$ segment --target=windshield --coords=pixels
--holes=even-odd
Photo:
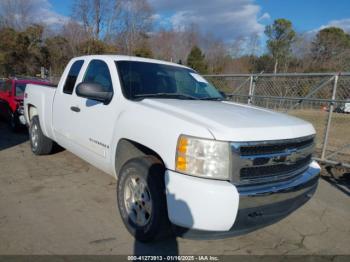
[[[222,100],[223,97],[219,91],[202,77],[194,71],[189,69],[180,67],[154,63],[131,61],[118,61],[116,63],[122,87],[123,93],[128,99],[139,99],[151,97],[156,98],[189,99],[195,100],[199,99],[218,100]]]
[[[16,83],[16,88],[15,92],[17,93],[14,95],[19,97],[24,95],[25,87],[26,89],[26,84],[22,83]]]

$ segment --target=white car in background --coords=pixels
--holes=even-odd
[[[349,102],[346,102],[342,105],[339,106],[334,109],[334,112],[339,113],[344,113],[349,114],[350,112],[350,101],[349,98],[347,101],[349,101]]]

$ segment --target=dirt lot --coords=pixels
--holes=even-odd
[[[349,131],[350,123],[350,114],[332,113],[332,118],[328,144],[327,151],[327,155],[337,150],[345,145],[350,144],[350,129]],[[320,153],[323,144],[324,136],[325,129],[328,118],[328,112],[323,111],[319,110],[294,110],[289,112],[289,114],[299,117],[307,121],[311,122],[314,126],[317,132],[316,140],[317,142],[317,147]],[[341,152],[345,154],[340,154],[338,158],[346,163],[350,163],[350,148],[346,148]]]
[[[5,124],[0,121],[0,254],[142,254],[350,254],[349,246],[350,238],[350,197],[325,180],[320,180],[318,191],[312,200],[287,218],[276,224],[244,236],[222,240],[208,241],[197,241],[178,238],[148,245],[135,242],[125,229],[116,208],[115,180],[66,151],[43,157],[34,157],[30,151],[26,133],[12,135]]]

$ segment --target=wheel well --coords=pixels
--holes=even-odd
[[[153,156],[160,160],[164,166],[164,162],[159,155],[153,150],[139,143],[126,139],[122,139],[118,142],[115,160],[116,175],[117,173],[117,176],[122,166],[129,160],[133,158],[144,156]]]
[[[30,122],[32,118],[36,115],[38,115],[37,108],[34,106],[29,104],[28,107],[28,114],[29,122]]]

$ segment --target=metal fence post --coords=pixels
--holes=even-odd
[[[334,108],[334,101],[336,98],[337,87],[338,77],[340,76],[336,75],[334,78],[333,90],[332,95],[332,102],[330,102],[328,118],[325,132],[323,145],[322,150],[321,159],[324,160],[325,160],[328,141],[330,128],[331,124],[332,116]]]
[[[252,104],[253,100],[253,99],[252,95],[253,97],[255,90],[255,82],[254,75],[251,75],[250,78],[249,93],[248,100],[248,104]]]
[[[252,86],[251,97],[252,95],[251,99],[251,103],[254,104],[255,102],[254,103],[255,98],[254,100],[255,92],[256,85],[257,79],[257,77],[253,76]]]

